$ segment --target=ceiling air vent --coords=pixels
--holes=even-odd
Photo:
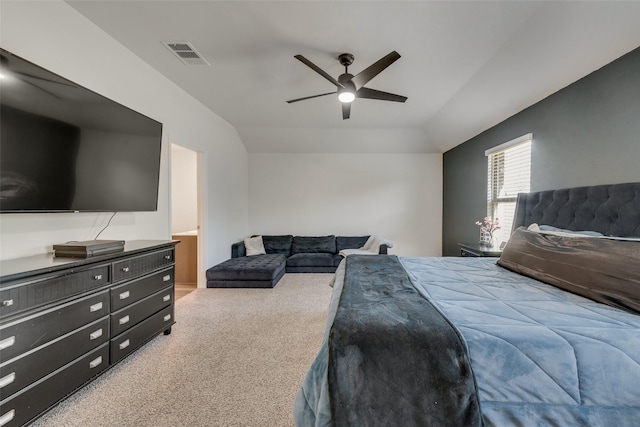
[[[186,65],[204,65],[211,66],[195,49],[189,42],[161,42],[172,52]]]

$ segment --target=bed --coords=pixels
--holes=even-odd
[[[294,404],[294,422],[298,426],[640,426],[640,183],[628,183],[526,193],[518,196],[514,231],[500,258],[417,258],[383,255],[347,257],[337,270],[323,343],[306,376]]]

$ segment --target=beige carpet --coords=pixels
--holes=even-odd
[[[171,335],[158,337],[35,422],[32,426],[109,426],[172,426],[292,426],[292,409],[294,398],[308,368],[321,344],[331,292],[331,274],[287,274],[274,289],[197,289],[176,302],[176,322]]]

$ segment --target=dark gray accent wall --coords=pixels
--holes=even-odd
[[[630,182],[640,182],[640,47],[447,152],[443,156],[443,256],[459,255],[458,242],[476,242],[480,234],[474,222],[486,216],[487,159],[483,152],[488,149],[528,133],[533,133],[531,191],[581,186]]]

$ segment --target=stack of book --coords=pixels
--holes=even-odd
[[[55,257],[63,257],[86,258],[93,256],[115,253],[124,251],[124,246],[125,242],[121,240],[89,240],[87,241],[73,241],[62,244],[53,245]]]

